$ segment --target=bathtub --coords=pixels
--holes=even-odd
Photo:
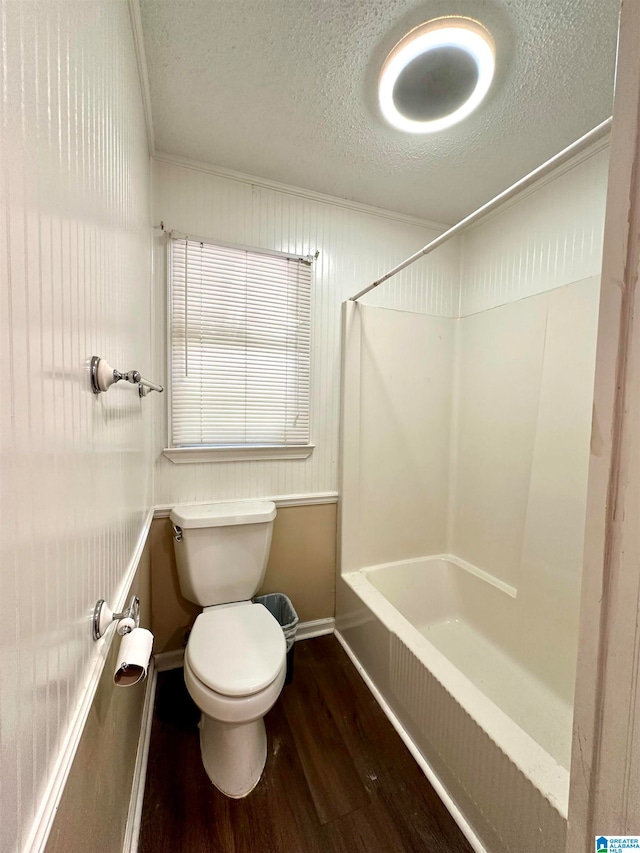
[[[382,703],[405,735],[428,775],[432,776],[475,850],[493,853],[563,853],[565,844],[571,738],[574,655],[558,635],[556,626],[526,615],[516,591],[453,556],[434,556],[371,567],[345,574],[338,579],[337,634]]]

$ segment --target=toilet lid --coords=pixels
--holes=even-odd
[[[286,644],[281,626],[263,605],[249,602],[238,605],[215,607],[200,614],[196,620],[189,638],[186,653],[193,673],[205,684],[215,691],[228,696],[245,696],[253,694],[268,686],[277,676],[285,660]]]

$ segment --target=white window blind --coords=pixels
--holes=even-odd
[[[311,265],[296,258],[210,244],[187,238],[172,238],[170,260],[171,282],[171,445],[177,447],[283,446],[309,443]]]

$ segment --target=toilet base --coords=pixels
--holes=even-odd
[[[266,762],[267,752],[267,739],[263,717],[247,723],[229,723],[215,720],[203,713],[199,725],[201,754],[204,767],[212,783],[225,795],[232,798],[241,798],[247,796],[259,782]]]

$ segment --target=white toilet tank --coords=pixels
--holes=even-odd
[[[275,504],[270,501],[239,501],[199,505],[187,505],[174,508],[170,515],[174,530],[174,546],[181,592],[187,599],[204,607],[213,605],[249,600],[261,586],[267,565],[276,510]]]

